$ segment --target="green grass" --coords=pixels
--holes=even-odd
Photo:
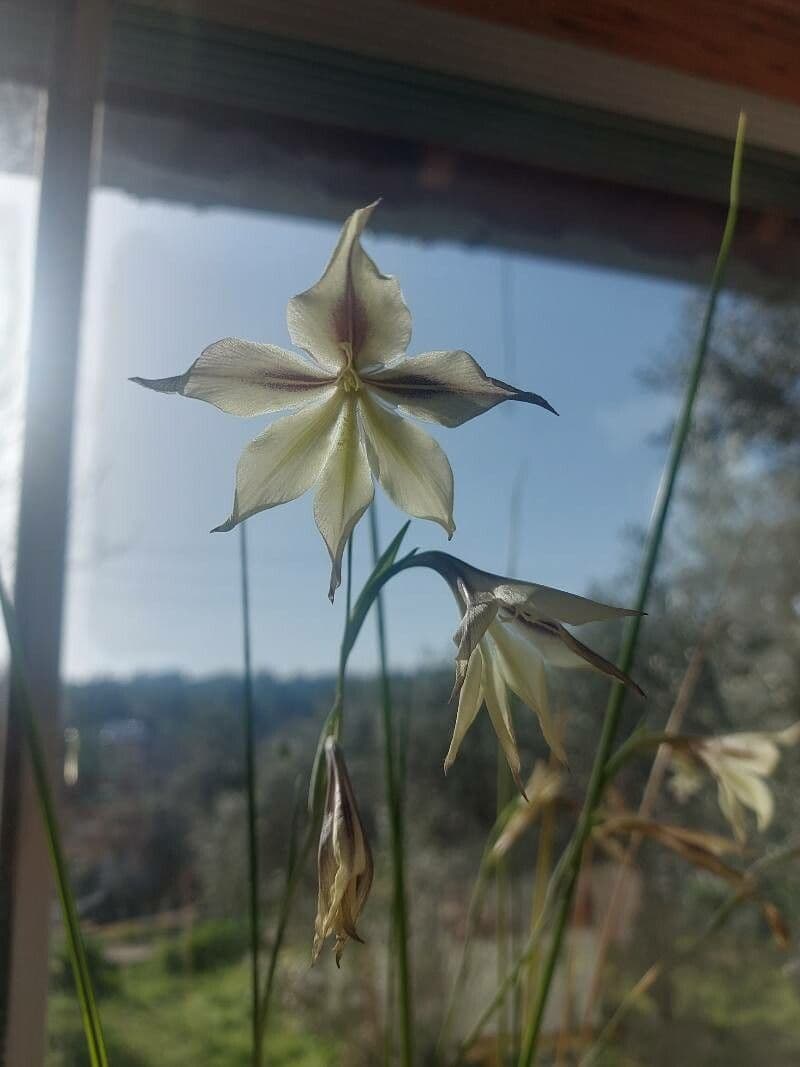
[[[155,942],[156,949],[152,959],[117,967],[119,980],[112,993],[101,998],[100,1007],[112,1067],[185,1067],[189,1064],[201,1064],[205,1067],[249,1067],[251,1034],[249,1020],[249,967],[246,958],[234,963],[222,963],[214,969],[182,974],[170,973],[164,966],[163,942]],[[272,1067],[330,1067],[339,1062],[337,1047],[277,1014],[266,1044],[265,1062]],[[51,992],[48,1023],[49,1041],[46,1067],[84,1067],[88,1062],[76,999],[71,989]]]
[[[800,981],[784,966],[791,958],[762,944],[746,946],[731,939],[673,971],[669,979],[671,993],[666,1012],[658,988],[642,999],[624,1024],[614,1043],[601,1055],[597,1067],[665,1067],[673,1064],[754,1067],[769,1063],[770,1067],[789,1067],[800,1062]],[[630,986],[632,975],[619,982],[619,995]]]

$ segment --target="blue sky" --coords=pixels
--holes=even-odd
[[[336,239],[337,227],[275,216],[195,209],[133,199],[101,189],[93,196],[77,422],[66,612],[65,671],[70,677],[178,669],[199,674],[241,666],[237,534],[208,534],[229,513],[237,454],[267,420],[239,420],[198,402],[150,393],[126,381],[130,375],[157,377],[182,372],[207,343],[229,334],[289,346],[285,323],[285,302],[317,279]],[[508,554],[510,494],[515,479],[525,470],[517,575],[580,592],[618,572],[626,551],[621,535],[627,525],[647,521],[663,456],[647,439],[670,415],[668,403],[643,391],[635,372],[669,350],[689,287],[655,279],[522,256],[503,258],[496,250],[368,236],[364,243],[384,272],[398,275],[415,322],[410,352],[459,347],[469,350],[489,373],[545,395],[561,414],[559,419],[539,409],[507,404],[455,430],[433,428],[455,471],[457,532],[449,550],[485,568],[504,571]],[[313,521],[310,495],[249,520],[255,663],[282,675],[330,670],[336,661],[344,597],[332,608],[327,601],[328,558]],[[449,657],[457,613],[446,588],[435,576],[416,572],[398,579],[389,590],[391,661],[404,666]],[[445,534],[432,523],[413,522],[407,546],[446,547]],[[513,372],[503,348],[503,279],[507,280],[513,312]],[[378,491],[380,526],[386,538],[394,533],[405,517]],[[364,522],[355,533],[356,584],[368,571],[368,533]],[[369,625],[353,659],[357,669],[374,666],[376,649]]]

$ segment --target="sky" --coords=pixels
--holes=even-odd
[[[134,199],[115,191],[98,189],[92,198],[75,440],[65,616],[64,671],[71,678],[177,670],[199,675],[242,667],[238,535],[207,532],[229,515],[238,452],[270,419],[237,419],[203,403],[145,391],[127,380],[130,376],[159,377],[181,373],[209,342],[231,335],[290,347],[285,320],[286,301],[318,279],[337,237],[337,226],[265,214],[199,209]],[[637,372],[670,351],[690,287],[664,280],[443,242],[366,235],[364,244],[383,272],[398,275],[415,323],[410,352],[463,347],[491,374],[546,396],[561,417],[524,405],[505,404],[455,430],[424,425],[446,450],[454,470],[456,534],[448,550],[487,570],[506,571],[509,552],[510,499],[515,480],[523,485],[516,572],[523,578],[585,593],[594,582],[613,583],[630,551],[622,533],[648,519],[664,453],[649,441],[671,415],[671,403],[641,386]],[[332,608],[327,599],[329,557],[315,527],[310,494],[248,520],[254,663],[281,676],[329,671],[335,667],[343,617],[343,590]],[[390,656],[395,667],[450,658],[458,617],[450,593],[435,574],[415,571],[397,578],[388,589]],[[21,192],[23,180],[0,178],[0,224],[17,213],[29,218],[36,191]],[[435,524],[414,520],[405,547],[448,548],[444,532]],[[378,489],[379,523],[384,541],[394,534],[406,517]],[[369,531],[362,521],[354,540],[356,591],[369,571]],[[377,653],[369,622],[353,657],[354,669],[373,669]]]

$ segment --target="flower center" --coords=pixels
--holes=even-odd
[[[338,376],[337,381],[341,383],[346,393],[354,393],[359,391],[360,387],[360,380],[356,371],[353,365],[353,348],[351,342],[341,342],[340,346],[346,358],[346,365],[341,371]]]

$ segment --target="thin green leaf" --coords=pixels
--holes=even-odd
[[[108,1059],[95,995],[92,984],[76,906],[69,881],[43,747],[30,695],[22,647],[13,606],[0,577],[0,602],[10,649],[12,674],[15,692],[14,704],[21,716],[23,732],[28,747],[35,788],[43,820],[67,938],[67,945],[78,996],[91,1067],[108,1067]]]
[[[715,313],[738,215],[740,181],[746,120],[740,113],[731,172],[729,208],[709,291],[705,314],[682,404],[654,505],[641,568],[636,607],[640,612],[645,609],[660,553],[674,490],[691,425],[694,406],[707,356]],[[624,700],[624,688],[616,683],[610,695],[582,812],[576,829],[566,849],[568,875],[562,887],[552,937],[519,1060],[519,1067],[531,1067],[535,1057],[545,1010],[560,953],[579,873],[583,847],[592,829],[594,813],[607,782],[606,767],[617,732]],[[629,673],[635,656],[642,616],[638,615],[629,621],[618,663],[621,672]]]

